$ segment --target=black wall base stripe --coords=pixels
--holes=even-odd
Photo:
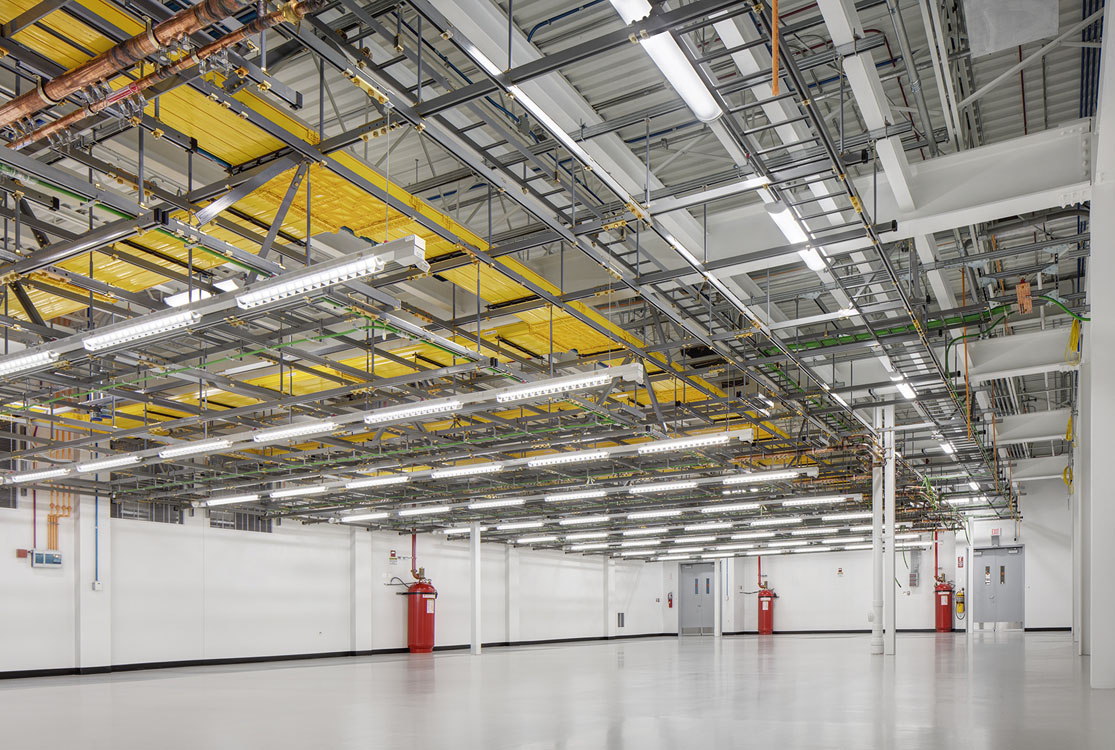
[[[403,654],[408,653],[408,648],[396,648],[240,657],[134,663],[108,666],[0,671],[0,679],[6,679],[103,674],[107,673],[203,666],[212,666],[290,661],[361,656]],[[608,636],[593,636],[508,642],[491,642],[482,644],[484,648],[518,647],[569,643],[665,637],[677,637],[678,633],[648,633],[643,634]],[[809,630],[775,631],[775,635],[818,635],[869,634],[871,629],[845,629],[841,630]],[[1026,628],[1025,632],[1070,632],[1070,627],[1044,627],[1040,628]],[[434,651],[468,650],[469,644],[435,646]],[[758,635],[755,630],[724,632],[724,636],[741,636]],[[899,629],[898,633],[934,633],[935,629]],[[964,633],[963,629],[954,629],[952,633]]]
[[[107,666],[0,671],[0,679],[13,679],[58,676],[88,675],[121,672],[189,667],[261,663],[361,656],[403,654],[409,653],[408,647],[395,648],[274,655],[133,663]],[[507,642],[482,643],[484,648],[516,647],[566,643],[665,637],[676,637],[677,633],[648,633],[644,634],[607,636],[594,636]],[[469,644],[435,646],[434,651],[468,650]]]

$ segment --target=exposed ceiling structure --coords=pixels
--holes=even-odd
[[[210,0],[195,6],[146,0],[10,0],[0,6],[0,104],[4,355],[0,363],[5,432],[27,446],[6,456],[11,484],[321,523],[457,532],[479,522],[490,539],[584,553],[652,558],[673,555],[855,548],[880,450],[876,406],[895,408],[900,522],[912,531],[957,528],[967,513],[1018,519],[1026,480],[1070,473],[1079,321],[1087,315],[1089,149],[1099,55],[1095,8],[1062,0],[1057,35],[973,58],[962,3],[830,0],[749,4],[729,0],[533,2],[314,0],[281,4]]]

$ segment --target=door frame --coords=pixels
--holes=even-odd
[[[718,594],[716,590],[716,561],[699,561],[701,562],[679,563],[679,572],[678,576],[679,588],[678,604],[679,608],[678,621],[678,636],[703,635],[715,635],[715,605]],[[709,604],[708,625],[702,624],[695,628],[683,628],[685,602],[687,597],[683,593],[684,580],[687,568],[704,568],[708,565],[709,585]]]
[[[969,594],[971,625],[972,631],[999,630],[1024,630],[1026,585],[1025,580],[1025,543],[1011,543],[1010,544],[973,546],[969,548],[969,567],[970,575]],[[977,621],[976,617],[978,613],[977,602],[974,592],[977,586],[982,585],[980,567],[976,562],[976,553],[989,551],[994,552],[996,556],[1001,552],[1010,549],[1018,549],[1022,560],[1022,581],[1020,587],[1020,594],[1022,601],[1023,621]]]

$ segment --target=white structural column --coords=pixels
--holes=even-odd
[[[505,545],[505,569],[506,573],[505,588],[505,595],[506,639],[508,643],[516,643],[520,638],[520,622],[518,593],[520,589],[520,560],[519,549],[511,545]]]
[[[1089,534],[1088,551],[1090,573],[1087,591],[1089,614],[1090,677],[1092,688],[1115,689],[1115,638],[1110,637],[1115,619],[1115,589],[1109,574],[1115,569],[1115,544],[1110,543],[1115,530],[1115,497],[1101,489],[1111,483],[1108,457],[1115,453],[1115,388],[1100,385],[1091,389],[1086,469],[1090,474],[1087,503],[1090,519],[1083,532]],[[1096,128],[1098,133],[1090,218],[1091,248],[1089,278],[1106,281],[1115,277],[1115,124],[1115,62],[1110,44],[1103,45]],[[1089,297],[1091,322],[1086,333],[1089,337],[1090,376],[1103,379],[1115,371],[1115,297],[1097,288]],[[1107,4],[1103,27],[1110,29],[1115,17],[1112,4]]]
[[[895,503],[896,496],[894,409],[892,405],[883,407],[884,467],[884,514],[882,536],[884,547],[883,573],[884,595],[884,654],[891,655],[895,654],[896,625],[895,548],[894,550],[896,514]]]
[[[72,554],[75,622],[74,665],[80,670],[93,670],[111,665],[111,601],[108,589],[109,581],[110,502],[107,497],[81,496],[74,499],[74,549]],[[106,481],[108,477],[98,476],[99,480]]]
[[[1091,370],[1089,346],[1091,331],[1089,323],[1084,329],[1083,356],[1079,374],[1078,417],[1074,447],[1073,484],[1073,523],[1072,550],[1074,566],[1074,635],[1080,655],[1090,654],[1090,645],[1088,588],[1090,584],[1089,527],[1089,509],[1091,498],[1091,477],[1089,468],[1091,464],[1090,438],[1091,434]]]
[[[872,470],[872,636],[870,644],[871,654],[883,654],[883,544],[882,540],[883,518],[883,465],[873,463]],[[881,423],[882,417],[881,408],[877,407],[873,410],[874,420],[874,428],[877,434],[881,433]]]
[[[617,609],[615,605],[616,585],[616,561],[610,557],[604,556],[602,560],[603,567],[602,572],[602,632],[605,637],[612,638],[618,634]]]
[[[723,571],[724,559],[714,559],[713,584],[714,601],[713,614],[713,633],[714,637],[721,637],[723,632],[722,617],[723,610],[722,601]]]
[[[470,633],[471,653],[476,656],[482,653],[482,643],[481,620],[482,615],[481,604],[481,530],[479,522],[472,522],[470,532],[469,556],[470,562]]]

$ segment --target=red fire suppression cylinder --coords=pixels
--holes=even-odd
[[[408,603],[408,645],[410,653],[430,653],[434,645],[435,607],[437,592],[434,586],[427,581],[421,580],[409,585],[407,589]]]
[[[768,635],[773,633],[773,613],[774,601],[776,594],[768,588],[764,588],[759,591],[758,596],[759,605],[758,614],[758,633]]]
[[[935,625],[936,632],[943,633],[953,631],[952,601],[954,588],[952,583],[941,581],[935,587],[936,604],[935,609]]]

